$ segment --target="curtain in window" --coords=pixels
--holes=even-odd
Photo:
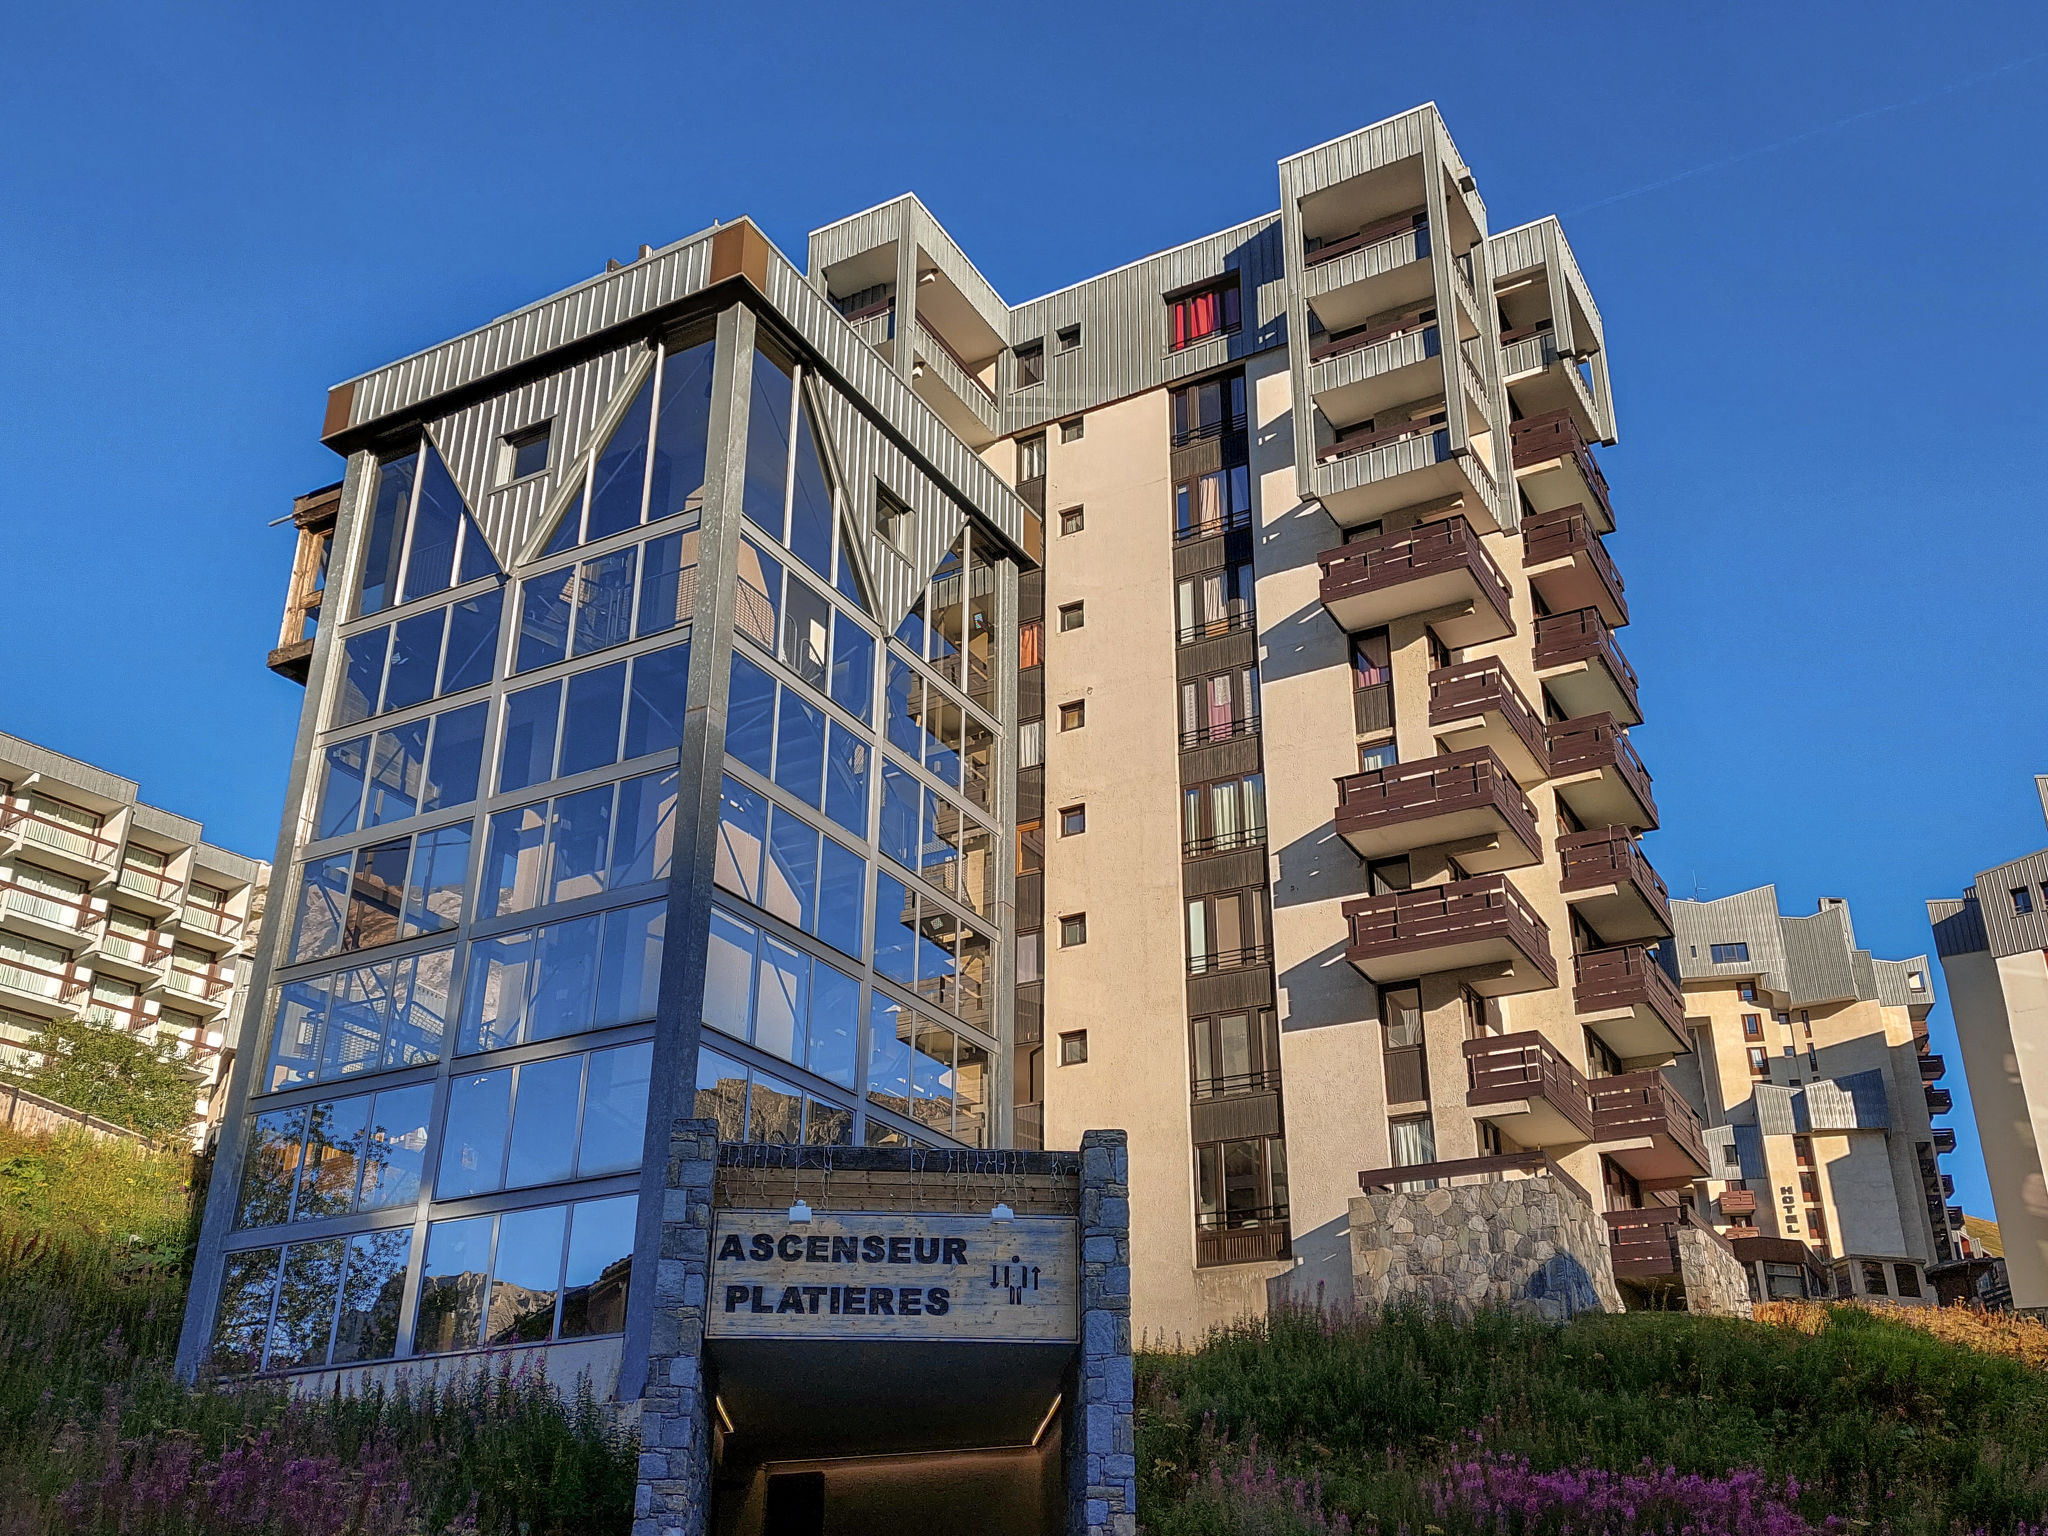
[[[1391,681],[1389,640],[1384,631],[1358,636],[1353,642],[1353,659],[1356,688],[1364,688],[1386,683]]]
[[[1432,1119],[1422,1118],[1390,1123],[1390,1139],[1393,1161],[1396,1166],[1414,1166],[1434,1162],[1436,1158]]]
[[[1228,674],[1208,679],[1208,723],[1211,740],[1227,740],[1232,732],[1233,711],[1232,706],[1232,680]]]
[[[1242,834],[1239,816],[1238,784],[1234,781],[1210,785],[1211,812],[1216,848],[1227,849],[1239,846]]]

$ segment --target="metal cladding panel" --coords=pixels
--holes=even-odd
[[[1990,951],[1996,958],[2048,948],[2048,863],[2048,849],[1982,872],[1975,882],[1978,909]],[[2025,887],[2031,896],[2032,911],[2023,915],[2015,911],[2012,891]]]
[[[1433,131],[1442,134],[1444,143],[1450,143],[1434,104],[1426,104],[1279,161],[1279,172],[1284,198],[1299,198],[1374,170],[1423,153]],[[1450,159],[1457,160],[1454,147]]]
[[[1780,919],[1788,965],[1790,998],[1793,1005],[1846,1001],[1859,996],[1845,909],[1836,906],[1805,917]]]
[[[252,884],[264,878],[268,865],[264,862],[210,844],[200,843],[195,856],[195,867],[201,871],[220,874],[241,882]]]
[[[133,807],[131,827],[191,845],[199,844],[204,829],[201,823],[145,803],[136,802]]]
[[[1496,279],[1516,276],[1547,264],[1548,256],[1546,226],[1554,226],[1556,220],[1548,218],[1492,235],[1489,240],[1489,251]]]
[[[1787,1087],[1760,1082],[1752,1088],[1751,1099],[1756,1111],[1758,1132],[1767,1136],[1787,1136],[1797,1134],[1798,1128],[1793,1102],[1793,1091]]]
[[[620,398],[622,380],[640,381],[634,365],[652,359],[650,346],[637,342],[429,423],[428,431],[501,568],[508,570],[521,559],[545,514],[581,476],[582,458],[593,445],[594,429],[615,414],[606,409]],[[544,421],[554,421],[548,474],[493,491],[498,445],[505,436]]]
[[[910,219],[920,251],[953,285],[999,337],[1006,337],[1011,316],[1010,308],[949,233],[914,195],[909,195]]]
[[[1879,1000],[1880,990],[1874,962],[1870,950],[1853,950],[1851,957],[1857,997],[1863,1000]]]
[[[1761,1125],[1756,1124],[1739,1124],[1732,1127],[1744,1180],[1768,1178],[1768,1166],[1763,1153]]]
[[[707,284],[713,231],[706,231],[618,270],[601,275],[468,334],[356,379],[349,426],[357,426],[412,408],[440,394],[472,385],[495,373],[530,362],[552,350],[575,343],[701,290]]]
[[[21,738],[0,733],[0,777],[12,776],[5,770],[19,770],[20,774],[38,773],[60,785],[68,784],[110,800],[134,803],[140,790],[137,783]]]
[[[1816,1079],[1793,1094],[1795,1122],[1802,1133],[1889,1129],[1890,1122],[1883,1071],[1871,1070],[1833,1079]]]
[[[1012,343],[1046,340],[1046,384],[1005,398],[1003,432],[1014,433],[1221,368],[1286,343],[1286,282],[1278,214],[1270,214],[1020,305],[1010,314]],[[1168,348],[1166,296],[1232,274],[1240,276],[1246,319],[1239,331],[1173,351]],[[1057,350],[1057,332],[1076,324],[1081,326],[1081,346],[1065,352]]]
[[[1924,984],[1918,990],[1911,987],[1909,977],[1916,972],[1925,978],[1928,968],[1928,957],[1923,954],[1902,960],[1875,959],[1873,965],[1878,1000],[1885,1006],[1906,1007],[1931,1004],[1934,1000],[1931,988]]]
[[[1768,988],[1781,992],[1789,990],[1786,956],[1777,910],[1775,887],[1769,885],[1710,901],[1672,900],[1670,904],[1675,936],[1672,944],[1682,980],[1724,977],[1735,979],[1760,975]],[[1712,963],[1712,944],[1746,942],[1751,958],[1746,962]]]
[[[1974,893],[1960,899],[1937,899],[1926,902],[1929,919],[1936,941],[1936,953],[1943,957],[1989,951],[1989,942],[1982,919],[1979,901]]]
[[[916,203],[914,195],[906,194],[812,231],[807,240],[807,257],[810,278],[821,282],[824,269],[871,250],[891,244],[900,238],[909,211]]]

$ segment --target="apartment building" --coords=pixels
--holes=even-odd
[[[801,271],[745,221],[707,230],[332,391],[324,433],[347,473],[294,506],[300,545],[275,667],[307,684],[255,1020],[195,1282],[183,1360],[329,1381],[371,1365],[520,1344],[637,1397],[647,1376],[671,1126],[695,1112],[730,1142],[798,1143],[829,1173],[868,1149],[1072,1149],[1097,1128],[1128,1130],[1132,1329],[1183,1337],[1286,1296],[1529,1300],[1554,1313],[1674,1288],[1704,1307],[1741,1281],[1731,1251],[1681,1200],[1709,1165],[1695,1117],[1662,1072],[1689,1046],[1680,994],[1654,956],[1671,932],[1668,896],[1637,841],[1657,812],[1627,731],[1641,719],[1636,677],[1614,637],[1630,610],[1605,542],[1616,515],[1592,448],[1616,438],[1600,313],[1554,218],[1492,233],[1477,183],[1431,105],[1280,162],[1278,210],[1016,306],[912,195],[815,230]],[[1425,1244],[1444,1195],[1479,1234]]]
[[[2014,1309],[2048,1317],[2048,1179],[2044,1179],[2043,1145],[2048,1145],[2048,849],[1981,871],[1958,898],[1929,900],[1928,913],[1946,982],[1995,1206],[2005,1282]],[[2048,774],[2034,779],[2044,814],[2048,817]]]
[[[1702,1121],[1711,1167],[1699,1186],[1701,1212],[1733,1243],[1759,1300],[1827,1294],[1933,1306],[1939,1281],[1973,1260],[1952,1180],[1938,1160],[1955,1146],[1953,1131],[1931,1121],[1951,1108],[1942,1058],[1930,1051],[1927,1021],[1935,1005],[1928,956],[1886,961],[1856,947],[1848,904],[1826,897],[1812,915],[1781,916],[1774,886],[1766,886],[1711,901],[1673,901],[1674,954],[1695,1049],[1674,1074]]]
[[[221,1107],[220,1091],[238,1032],[250,959],[258,939],[269,865],[204,842],[200,823],[140,801],[137,783],[19,738],[0,734],[0,1052],[16,1063],[34,1060],[27,1047],[53,1018],[90,1017],[150,1040],[170,1040],[193,1078],[195,1133],[204,1138]]]

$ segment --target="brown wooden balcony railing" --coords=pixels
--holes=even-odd
[[[1255,1209],[1201,1214],[1197,1220],[1197,1263],[1204,1266],[1283,1259],[1291,1254],[1288,1207],[1272,1206]]]
[[[1757,1208],[1757,1197],[1754,1191],[1729,1187],[1723,1190],[1718,1199],[1719,1206],[1725,1215],[1753,1215]]]
[[[1608,1229],[1612,1264],[1618,1278],[1645,1279],[1680,1275],[1680,1264],[1677,1234],[1687,1215],[1680,1207],[1659,1205],[1639,1209],[1613,1210],[1603,1213]]]
[[[1698,1117],[1661,1071],[1648,1070],[1592,1079],[1590,1085],[1593,1100],[1596,1140],[1604,1143],[1634,1140],[1646,1137],[1665,1137],[1696,1165],[1702,1175],[1709,1170],[1709,1159]]]
[[[83,1003],[81,1011],[89,1017],[104,1018],[131,1032],[146,1028],[159,1022],[158,1014],[141,998],[113,998],[92,996]]]
[[[1513,1174],[1525,1177],[1546,1176],[1558,1180],[1590,1205],[1586,1191],[1541,1150],[1528,1150],[1511,1154],[1364,1170],[1357,1176],[1362,1190],[1388,1189],[1421,1182],[1451,1186],[1461,1179],[1495,1183]]]
[[[88,989],[91,981],[79,975],[79,967],[74,964],[52,966],[15,954],[0,952],[0,985],[34,996],[55,1000],[67,1000]]]
[[[1668,889],[1645,858],[1635,837],[1627,828],[1610,827],[1558,836],[1557,843],[1561,866],[1561,889],[1566,892],[1608,885],[1633,887],[1660,917],[1665,932],[1671,931]]]
[[[173,952],[173,944],[154,930],[140,936],[116,929],[111,929],[100,939],[100,953],[136,966],[155,967]]]
[[[1311,362],[1319,362],[1355,351],[1420,330],[1428,332],[1438,331],[1434,307],[1425,307],[1393,318],[1362,326],[1344,332],[1320,334],[1311,345]],[[1435,356],[1440,349],[1440,340],[1433,336],[1426,341],[1425,352]]]
[[[1540,671],[1583,661],[1604,663],[1632,707],[1638,706],[1638,675],[1614,642],[1612,631],[1595,608],[1584,608],[1557,614],[1541,615],[1536,618],[1533,664]]]
[[[1518,469],[1560,458],[1571,458],[1611,524],[1613,517],[1608,485],[1567,407],[1511,423],[1512,464]]]
[[[1463,1044],[1468,1067],[1468,1104],[1474,1107],[1539,1098],[1556,1110],[1589,1140],[1595,1135],[1594,1116],[1586,1079],[1539,1032],[1527,1031],[1511,1034],[1470,1039]]]
[[[78,933],[88,933],[106,920],[104,905],[96,908],[91,897],[60,894],[12,880],[0,879],[0,895],[4,895],[6,910]]]
[[[1337,779],[1336,827],[1340,834],[1352,829],[1409,822],[1478,809],[1494,809],[1530,850],[1540,849],[1535,810],[1491,748],[1482,747]]]
[[[1553,985],[1557,977],[1556,962],[1550,951],[1547,926],[1505,876],[1496,874],[1346,902],[1342,910],[1350,929],[1349,953],[1353,959],[1414,954],[1492,939],[1506,939]]]
[[[895,295],[891,292],[853,308],[840,310],[842,318],[849,324],[856,324],[875,315],[892,314],[895,308]]]
[[[124,864],[118,872],[117,885],[121,889],[164,901],[174,901],[181,882],[169,876],[137,866]]]
[[[1433,670],[1429,675],[1430,700],[1429,723],[1433,728],[1487,713],[1499,713],[1537,763],[1549,771],[1550,760],[1546,735],[1540,720],[1499,658],[1483,658]]]
[[[1953,1096],[1949,1090],[1929,1085],[1924,1090],[1928,1109],[1931,1114],[1949,1114],[1953,1107]]]
[[[187,995],[208,1000],[216,999],[232,987],[232,978],[224,973],[220,967],[207,967],[203,969],[195,969],[174,963],[166,978],[168,985],[174,990]]]
[[[1667,1026],[1678,1049],[1689,1049],[1682,992],[1643,945],[1630,945],[1580,953],[1573,956],[1575,1012],[1582,1014],[1596,1014],[1647,1005]]]
[[[1455,516],[1405,532],[1362,539],[1319,554],[1321,601],[1327,606],[1345,597],[1383,590],[1447,572],[1466,571],[1511,633],[1512,588],[1465,517]]]
[[[1937,1053],[1922,1053],[1917,1059],[1921,1078],[1924,1084],[1938,1081],[1945,1073],[1945,1058]]]
[[[231,937],[238,933],[242,925],[242,919],[220,909],[189,904],[184,910],[181,927],[226,938]]]
[[[1595,524],[1579,506],[1575,505],[1537,513],[1525,520],[1522,526],[1524,568],[1546,565],[1554,561],[1583,558],[1594,571],[1622,619],[1626,621],[1627,607],[1624,582],[1606,549]]]
[[[17,829],[28,840],[102,864],[111,862],[119,849],[115,842],[100,835],[96,829],[87,829],[68,821],[33,810],[28,802],[15,805],[0,804],[0,830]]]
[[[1317,266],[1359,249],[1405,237],[1412,232],[1416,237],[1418,258],[1427,254],[1427,218],[1425,210],[1410,210],[1374,222],[1346,235],[1325,242],[1305,253],[1304,262],[1307,267]]]
[[[1656,814],[1651,778],[1626,733],[1611,713],[1601,712],[1562,722],[1553,722],[1546,726],[1551,774],[1559,778],[1613,767],[1655,824]]]

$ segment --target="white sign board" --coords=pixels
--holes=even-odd
[[[719,1210],[715,1218],[706,1336],[736,1339],[1070,1341],[1076,1339],[1077,1243],[1075,1222],[1067,1218],[1019,1217],[1000,1224],[985,1216],[817,1212],[809,1223],[791,1223],[785,1211]]]

